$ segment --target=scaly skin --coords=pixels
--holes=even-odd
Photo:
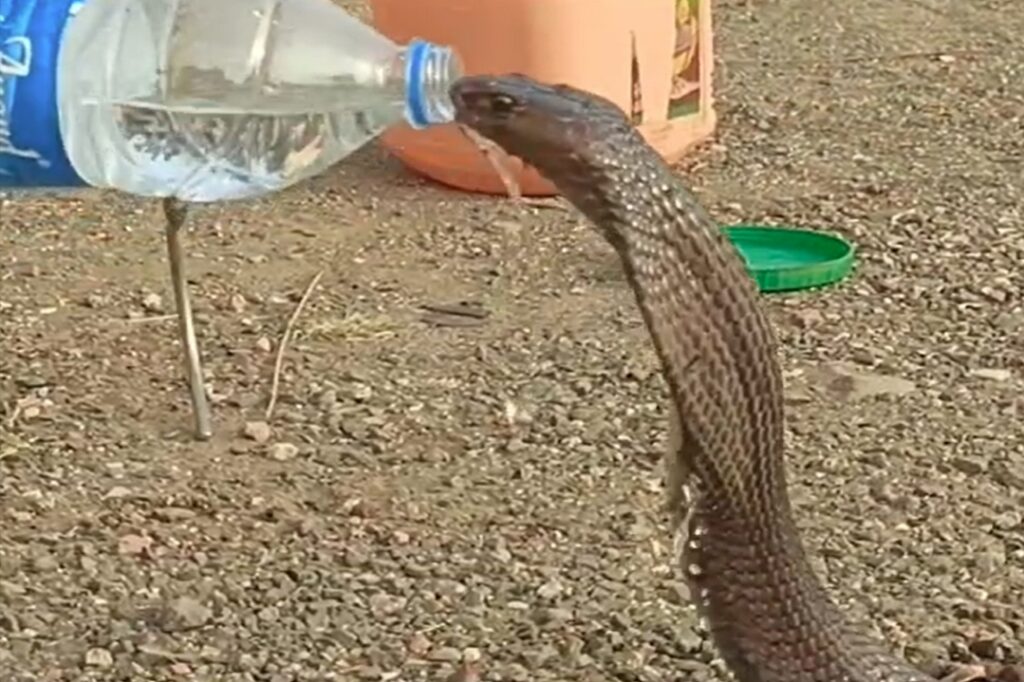
[[[459,121],[540,170],[596,227],[618,253],[659,357],[674,406],[674,444],[667,457],[669,495],[678,519],[687,518],[688,538],[682,561],[721,655],[740,682],[929,682],[933,679],[896,657],[845,618],[812,571],[791,512],[784,465],[782,381],[774,334],[739,254],[685,186],[614,104],[600,97],[565,86],[547,86],[522,76],[465,77],[451,88]],[[694,493],[688,509],[681,490],[684,483]]]

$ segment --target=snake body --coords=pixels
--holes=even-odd
[[[538,169],[592,222],[619,256],[658,355],[673,404],[674,433],[667,463],[669,496],[679,522],[688,524],[687,540],[680,558],[720,655],[739,682],[928,682],[932,679],[894,655],[840,611],[812,570],[792,514],[785,475],[783,385],[775,337],[740,255],[677,176],[610,100],[565,86],[547,86],[523,76],[465,77],[451,88],[458,120]]]

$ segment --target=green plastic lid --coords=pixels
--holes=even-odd
[[[854,264],[855,252],[853,245],[839,237],[805,229],[752,225],[734,225],[721,228],[746,261],[748,269],[762,292],[792,291],[824,286],[838,282],[849,274]]]

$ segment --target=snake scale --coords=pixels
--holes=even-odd
[[[451,90],[458,121],[538,169],[594,225],[617,252],[661,362],[673,405],[673,435],[667,463],[669,497],[677,518],[688,530],[681,558],[699,608],[730,671],[741,682],[929,682],[933,679],[891,653],[864,629],[846,619],[811,569],[792,512],[785,477],[783,387],[774,334],[739,254],[676,175],[610,100],[566,86],[548,86],[521,75],[463,77]]]

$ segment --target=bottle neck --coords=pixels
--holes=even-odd
[[[416,39],[412,41],[400,51],[395,64],[397,75],[401,75],[404,86],[405,119],[414,128],[421,129],[429,126],[453,122],[455,115],[454,105],[449,94],[449,88],[463,73],[461,62],[452,48]]]

